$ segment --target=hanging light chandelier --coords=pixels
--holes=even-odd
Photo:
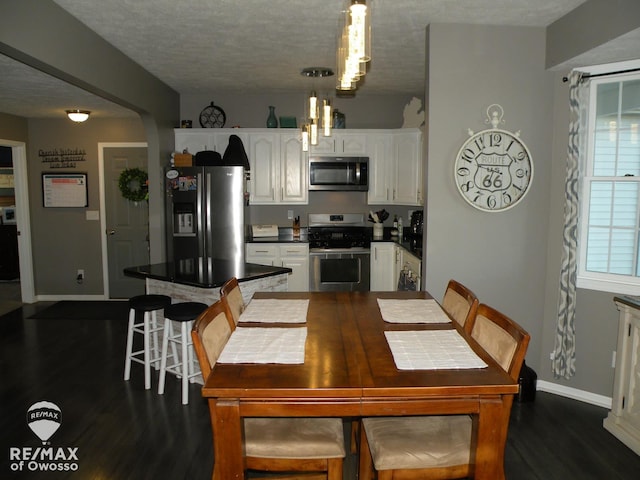
[[[307,105],[304,107],[307,113],[306,117],[306,121],[302,126],[302,143],[303,151],[309,151],[309,145],[318,145],[318,138],[319,128],[321,128],[324,136],[331,136],[331,121],[332,117],[331,104],[330,100],[328,96],[322,100],[322,109],[320,109],[320,104],[316,90],[312,90],[309,96]],[[333,76],[334,72],[330,68],[324,67],[308,67],[301,70],[301,75],[312,78],[319,78]]]
[[[338,72],[336,86],[336,90],[355,90],[358,82],[366,74],[367,64],[371,59],[371,30],[370,26],[371,12],[366,0],[348,0],[348,6],[345,10],[338,38],[337,58]]]

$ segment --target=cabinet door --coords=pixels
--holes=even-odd
[[[317,154],[330,154],[360,155],[367,155],[367,135],[363,133],[346,133],[337,129],[333,129],[330,137],[325,137],[320,133],[317,145],[311,147],[311,151],[312,155]]]
[[[411,205],[422,205],[422,164],[421,166],[422,150],[421,135],[418,133],[395,133],[393,140],[393,155],[395,167],[394,177],[395,182],[392,200],[394,204]]]
[[[368,204],[389,204],[391,199],[390,195],[393,181],[391,174],[393,170],[389,168],[392,152],[392,139],[391,135],[383,134],[371,134],[368,141],[369,149],[368,153],[369,159],[369,181]]]
[[[280,155],[280,162],[281,202],[287,204],[308,204],[308,165],[306,156],[302,150],[300,135],[298,133],[292,134],[281,134]]]
[[[267,133],[263,134],[256,133],[249,136],[249,141],[250,177],[249,187],[250,193],[250,203],[255,204],[271,204],[278,202],[280,195],[278,182],[279,168],[277,138],[276,134]]]
[[[332,154],[336,153],[336,138],[334,133],[329,137],[325,137],[319,132],[318,140],[318,144],[314,146],[311,146],[310,150],[312,155],[321,154]]]
[[[263,265],[273,266],[277,265],[278,259],[278,248],[277,244],[263,243],[250,243],[246,245],[246,263],[253,263]]]
[[[336,145],[337,153],[343,153],[347,155],[366,155],[367,151],[367,134],[352,134],[346,133],[344,134],[337,134]]]
[[[279,248],[281,266],[291,268],[292,272],[288,278],[288,290],[305,292],[309,290],[309,260],[308,245],[281,245]]]
[[[395,291],[397,288],[397,279],[395,274],[396,268],[396,245],[391,242],[372,242],[371,247],[370,289],[370,291]]]

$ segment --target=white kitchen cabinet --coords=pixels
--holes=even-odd
[[[275,243],[248,243],[246,246],[246,263],[253,263],[262,265],[275,266],[279,258],[279,252],[278,248],[279,244]]]
[[[281,266],[292,269],[292,273],[288,277],[288,291],[309,291],[309,253],[308,244],[304,243],[248,243],[246,246],[246,262],[272,266]]]
[[[249,133],[251,176],[249,187],[251,204],[308,204],[308,174],[307,159],[302,151],[299,133],[268,133]]]
[[[370,291],[396,291],[398,288],[398,282],[401,270],[405,267],[412,271],[412,277],[416,279],[416,289],[420,290],[421,260],[400,245],[394,242],[371,242],[371,268]]]
[[[403,129],[384,132],[377,132],[369,134],[369,183],[368,204],[422,205],[424,201],[422,182],[422,133],[417,129]]]
[[[249,187],[251,204],[264,204],[277,203],[280,197],[279,186],[280,165],[279,156],[279,139],[277,135],[269,133],[255,133],[249,135],[249,144],[248,153],[250,165],[250,178]]]
[[[308,244],[292,244],[288,243],[279,245],[279,251],[280,265],[284,267],[291,268],[293,272],[289,275],[288,284],[288,291],[309,291],[309,251]]]
[[[306,154],[302,150],[301,139],[300,135],[296,130],[296,133],[282,133],[280,136],[280,175],[281,195],[280,202],[287,204],[308,204],[308,160]]]
[[[611,410],[603,422],[604,427],[637,454],[640,455],[640,317],[640,303],[636,297],[615,297],[615,303],[619,311],[615,374]]]
[[[397,255],[396,244],[392,242],[372,242],[370,248],[371,252],[370,263],[370,291],[395,291],[397,288]]]
[[[310,147],[311,155],[316,155],[320,154],[329,155],[367,155],[367,133],[354,133],[342,132],[337,129],[332,129],[331,137],[325,137],[319,132],[318,144]]]

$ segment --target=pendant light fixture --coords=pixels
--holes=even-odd
[[[75,109],[73,110],[66,110],[66,113],[69,119],[77,123],[81,123],[86,121],[88,118],[91,112],[87,110],[81,110]]]
[[[348,0],[344,13],[343,23],[338,35],[338,49],[336,54],[338,67],[338,73],[336,85],[336,90],[355,90],[361,77],[366,74],[367,64],[371,59],[371,30],[370,26],[371,16],[371,10],[366,0]]]
[[[311,90],[306,108],[307,112],[306,118],[309,120],[302,126],[303,134],[302,140],[303,146],[303,151],[308,151],[308,145],[317,145],[319,128],[321,128],[324,136],[331,136],[331,123],[332,117],[331,104],[328,98],[323,99],[322,104],[322,110],[319,106],[320,104],[316,90]],[[312,78],[320,78],[333,76],[334,72],[330,68],[324,67],[308,67],[301,70],[301,75]],[[305,142],[308,142],[306,150],[305,147]]]

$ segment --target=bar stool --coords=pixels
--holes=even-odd
[[[157,317],[157,311],[164,309],[172,304],[169,296],[153,294],[134,296],[129,301],[129,316],[125,363],[124,380],[126,381],[130,380],[131,362],[136,362],[144,365],[145,383],[145,389],[150,389],[151,385],[150,368],[151,363],[157,364],[160,359],[158,345],[158,332],[163,328],[158,326]],[[133,341],[135,332],[143,335],[143,349],[133,352]],[[142,321],[136,324],[136,314],[142,314]],[[153,334],[153,345],[151,345],[151,337]]]
[[[182,389],[182,405],[188,404],[188,381],[201,374],[199,368],[195,368],[192,345],[191,332],[193,321],[208,308],[207,304],[196,302],[180,302],[168,306],[164,311],[165,318],[158,388],[158,394],[164,394],[165,380],[167,371],[174,374],[181,379]],[[181,326],[180,333],[174,333],[173,322],[178,322]],[[176,345],[181,345],[181,354],[177,352]],[[167,366],[167,358],[172,357],[172,362]],[[172,353],[168,354],[169,343],[171,343]]]

